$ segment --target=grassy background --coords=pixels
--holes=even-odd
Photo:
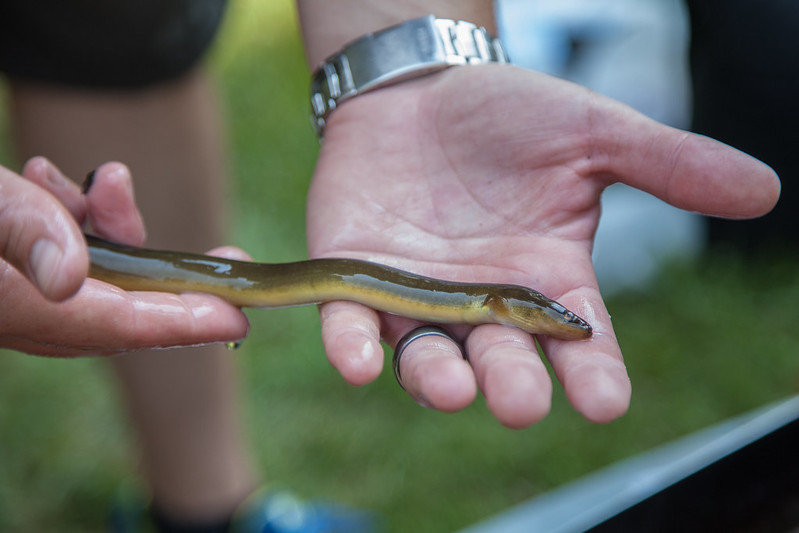
[[[314,308],[251,312],[252,334],[241,349],[233,353],[241,369],[244,418],[259,468],[273,481],[311,497],[329,498],[376,510],[387,518],[391,531],[441,532],[457,529],[605,465],[723,419],[796,392],[799,369],[795,304],[799,296],[796,255],[769,255],[744,261],[734,254],[714,254],[695,265],[675,265],[646,292],[619,296],[608,302],[635,386],[630,414],[607,426],[590,425],[573,412],[557,386],[552,414],[539,425],[521,432],[504,429],[490,417],[481,399],[463,413],[447,415],[420,409],[397,387],[388,371],[374,384],[359,388],[348,387],[326,363],[318,336],[318,319]],[[136,475],[132,443],[104,364],[96,360],[50,360],[0,352],[0,531],[102,531],[109,497],[120,483]],[[236,212],[233,241],[263,260],[280,261],[304,257],[304,197],[317,149],[307,118],[307,73],[290,1],[238,0],[233,6],[211,61],[228,107]],[[0,140],[0,162],[12,166],[5,137]]]

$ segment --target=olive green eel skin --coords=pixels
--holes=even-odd
[[[357,302],[377,310],[433,323],[474,324],[494,323],[518,327],[527,332],[571,340],[589,338],[592,333],[591,325],[560,304],[531,289],[516,285],[465,283],[439,280],[360,260],[332,258],[275,264],[245,262],[204,255],[130,247],[87,235],[91,262],[90,276],[128,290],[158,291],[175,293],[200,292],[215,295],[237,306],[271,308],[313,304],[341,300]]]

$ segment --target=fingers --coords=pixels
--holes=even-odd
[[[677,207],[710,215],[734,218],[749,218],[763,215],[773,208],[779,198],[780,182],[773,170],[763,163],[729,146],[709,138],[668,127],[650,119],[617,102],[596,96],[591,109],[591,165],[596,173],[609,173],[622,182],[650,193]]]
[[[54,300],[62,300],[74,294],[80,287],[88,271],[88,256],[80,230],[70,213],[56,198],[45,190],[0,166],[0,250],[3,258],[25,275],[46,298]],[[48,183],[51,188],[59,191],[68,201],[76,211],[80,211],[79,196],[74,195],[58,170],[43,159],[37,159],[26,167],[26,172],[39,182]]]
[[[551,406],[552,385],[547,369],[539,355],[532,336],[518,329],[491,324],[474,327],[466,338],[465,349],[470,366],[462,359],[460,347],[453,341],[434,336],[419,338],[404,347],[400,364],[402,383],[410,395],[423,405],[446,411],[456,411],[470,404],[478,389],[483,393],[490,411],[504,425],[511,428],[523,428],[536,423],[547,415]],[[594,333],[590,339],[579,341],[566,341],[539,335],[539,341],[573,407],[587,419],[596,423],[607,423],[623,415],[629,407],[631,386],[607,311],[595,286],[585,286],[563,295],[559,300],[593,325]]]
[[[73,295],[80,287],[88,271],[88,256],[78,224],[88,217],[97,232],[106,237],[131,244],[141,244],[144,238],[143,222],[134,203],[130,174],[126,167],[117,163],[109,163],[98,169],[91,189],[86,196],[51,163],[42,157],[30,159],[23,169],[24,180],[0,166],[0,186],[4,190],[0,200],[0,249],[4,250],[3,257],[29,278],[46,298],[59,301]]]
[[[78,293],[66,302],[55,303],[47,301],[27,284],[19,273],[13,271],[4,274],[3,307],[16,311],[5,316],[0,328],[0,346],[32,354],[63,357],[86,355],[106,355],[148,349],[198,345],[241,340],[247,336],[249,325],[247,318],[239,309],[215,297],[201,294],[186,294],[180,295],[152,292],[129,292],[93,279],[87,279]],[[250,257],[238,248],[226,247],[213,250],[209,254],[247,261]]]
[[[546,368],[537,353],[534,341],[531,336],[519,330],[495,325],[486,325],[475,328],[467,342],[467,349],[479,387],[485,397],[489,409],[500,422],[511,428],[522,428],[537,423],[548,414],[551,404],[552,385]]]
[[[330,363],[338,370],[347,382],[353,385],[363,385],[376,379],[383,366],[383,351],[380,341],[380,319],[378,313],[366,307],[350,302],[330,302],[320,306],[321,331],[322,341]]]
[[[52,163],[44,157],[33,157],[23,166],[22,176],[29,181],[37,185],[57,198],[61,203],[72,215],[75,220],[82,223],[86,215],[86,203],[80,188],[76,183],[69,179]]]
[[[34,293],[27,292],[17,284],[5,296],[4,304],[17,309],[17,313],[5,320],[0,335],[0,345],[33,354],[54,356],[103,355],[157,348],[198,345],[239,340],[246,337],[249,325],[246,317],[240,310],[213,296],[194,294],[177,295],[164,293],[128,292],[89,278],[75,297],[60,303],[48,302]]]
[[[583,288],[565,295],[560,301],[593,325],[593,335],[589,339],[577,341],[565,341],[549,337],[540,337],[539,341],[572,406],[590,421],[597,423],[607,423],[623,415],[628,410],[631,394],[631,385],[611,323],[610,317],[596,288]]]
[[[453,341],[437,337],[433,338],[420,338],[409,344],[402,355],[400,372],[405,389],[417,402],[424,406],[450,412],[462,409],[472,402],[476,394],[476,386],[469,364],[463,360],[460,347]],[[381,333],[381,319],[378,313],[364,306],[349,302],[329,302],[320,306],[322,341],[330,363],[337,369],[349,384],[362,385],[375,380],[384,366],[384,352],[380,343]],[[398,317],[390,317],[383,329],[383,336],[392,348],[402,335],[420,325],[414,321]]]
[[[126,166],[119,163],[106,163],[96,170],[90,187],[86,192],[88,219],[94,231],[102,237],[131,245],[139,246],[144,242],[145,236],[144,222],[136,206],[133,191],[132,180],[130,172]]]
[[[395,357],[400,354],[399,367],[401,383],[409,394],[421,405],[447,412],[459,411],[471,404],[479,389],[485,397],[489,409],[499,422],[510,428],[523,428],[540,421],[550,410],[552,385],[546,368],[538,355],[534,341],[530,335],[518,329],[491,324],[473,328],[469,333],[463,348],[455,340],[438,335],[412,336],[422,328],[411,329],[396,348]],[[409,336],[414,340],[405,345]],[[464,349],[469,361],[463,358]]]
[[[597,289],[585,287],[570,292],[557,299],[593,325],[593,336],[587,340],[567,341],[545,336],[537,336],[542,348],[573,407],[587,419],[596,423],[607,423],[623,415],[628,410],[631,394],[630,382],[607,311]],[[511,428],[522,428],[536,423],[548,414],[551,402],[552,385],[546,367],[538,354],[532,337],[518,329],[492,325],[483,325],[474,329],[467,340],[466,349],[480,389],[485,396],[489,409],[500,422]]]
[[[239,261],[252,261],[252,257],[245,251],[239,248],[231,246],[225,246],[221,247],[215,248],[207,252],[207,255]]]
[[[132,179],[129,169],[121,163],[112,162],[103,164],[90,174],[86,182],[84,192],[73,182],[67,179],[54,165],[44,158],[35,156],[25,165],[23,176],[52,194],[66,207],[78,222],[83,223],[87,218],[94,231],[103,237],[133,245],[142,245],[145,235],[144,224],[135,202]]]
[[[33,158],[23,169],[23,178],[0,167],[0,248],[4,256],[19,272],[0,261],[0,277],[3,283],[2,308],[15,310],[3,316],[0,332],[0,346],[39,355],[62,356],[111,354],[145,349],[195,345],[240,340],[247,335],[249,325],[246,317],[238,308],[212,296],[193,294],[178,295],[149,292],[128,292],[92,279],[84,280],[88,269],[88,254],[78,223],[89,219],[97,233],[115,240],[139,245],[144,238],[144,226],[134,203],[130,173],[123,165],[112,163],[100,166],[86,195],[44,158]],[[238,259],[249,259],[243,251],[228,246],[211,252]],[[40,290],[41,295],[22,277],[26,274]],[[68,296],[74,297],[57,303],[47,299],[63,300]]]
[[[453,333],[450,338],[437,335],[419,336],[403,347],[399,361],[400,382],[409,395],[420,405],[446,412],[460,411],[472,403],[479,389],[485,397],[489,409],[499,422],[510,428],[522,428],[535,424],[547,415],[551,407],[552,385],[547,369],[539,355],[533,337],[519,329],[489,324],[476,327],[469,332],[463,347],[452,339],[467,336]],[[573,407],[592,422],[605,423],[625,414],[632,390],[604,305],[594,303],[597,292],[587,291],[586,295],[574,294],[563,300],[594,325],[594,337],[585,341],[565,341],[541,336],[540,341]],[[383,352],[378,342],[381,323],[378,313],[359,305],[347,302],[331,302],[321,306],[323,344],[331,363],[350,384],[362,385],[375,379],[383,366]],[[384,336],[389,346],[396,346],[400,337],[418,328],[418,322],[390,316],[384,325]],[[469,360],[463,359],[464,348]]]
[[[421,405],[446,412],[458,411],[470,404],[475,398],[477,391],[472,372],[468,364],[463,358],[462,349],[444,329],[433,326],[414,327],[395,344],[394,365],[395,374],[401,386]]]

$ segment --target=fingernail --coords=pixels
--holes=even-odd
[[[35,242],[32,248],[30,256],[30,267],[36,284],[43,294],[50,295],[53,289],[53,285],[57,279],[63,258],[63,253],[60,247],[54,241],[43,238]]]
[[[428,399],[421,393],[420,392],[416,398],[415,397],[415,402],[420,406],[427,409],[432,409],[432,405]]]
[[[94,182],[95,177],[97,172],[96,169],[88,173],[82,185],[82,191],[85,195],[89,190]]]

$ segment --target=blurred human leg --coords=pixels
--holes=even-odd
[[[176,80],[142,89],[121,91],[68,88],[13,80],[9,85],[13,135],[21,160],[36,154],[45,154],[70,176],[79,179],[103,161],[118,160],[128,164],[134,177],[137,200],[148,226],[148,245],[202,251],[224,242],[226,174],[221,123],[214,93],[205,74],[195,71]],[[236,413],[232,356],[224,347],[214,346],[185,350],[129,354],[113,361],[142,451],[143,470],[158,509],[173,516],[193,520],[213,519],[228,514],[251,492],[255,484],[249,462],[240,437]]]

